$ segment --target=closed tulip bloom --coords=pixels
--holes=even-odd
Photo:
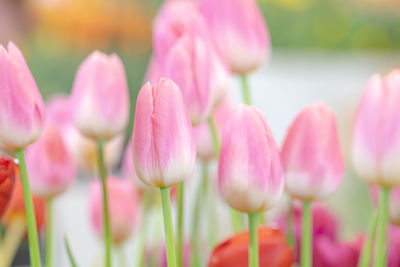
[[[179,40],[171,50],[166,63],[165,72],[166,76],[172,79],[178,85],[182,92],[183,98],[193,124],[196,125],[205,120],[211,112],[212,102],[211,75],[212,65],[211,60],[211,55],[204,41],[200,38],[187,35]]]
[[[137,200],[137,196],[129,180],[125,179],[120,179],[113,177],[109,177],[107,180],[107,189],[109,200],[109,208],[111,231],[112,241],[117,244],[123,242],[129,238],[138,219],[139,212],[139,208]],[[101,184],[99,180],[94,180],[89,189],[89,209],[90,219],[95,231],[99,236],[103,236],[104,233],[103,228],[103,201]]]
[[[269,52],[270,46],[269,34],[266,27],[263,16],[254,0],[200,0],[200,9],[205,18],[205,20],[208,24],[210,33],[219,51],[223,57],[228,63],[233,72],[243,74],[257,69],[265,60]]]
[[[226,202],[234,209],[247,213],[254,213],[263,211],[270,208],[278,199],[281,196],[283,188],[283,174],[279,151],[271,131],[268,126],[263,116],[256,108],[244,105],[240,105],[238,109],[234,114],[225,127],[222,139],[221,149],[219,161],[218,176],[219,189]]]
[[[157,84],[153,85],[146,83],[140,91],[137,99],[133,135],[133,157],[136,173],[143,183],[153,186],[160,187],[169,187],[185,180],[191,175],[194,169],[195,159],[196,154],[195,143],[190,120],[184,104],[181,92],[177,85],[169,79],[161,79]]]
[[[16,45],[10,42],[7,49],[0,45],[0,138],[0,148],[12,150],[21,149],[36,141],[39,137],[42,131],[45,117],[45,109],[43,101],[34,79],[29,69],[21,52]]]
[[[319,102],[307,106],[299,113],[290,126],[282,147],[282,162],[284,167],[286,180],[285,186],[288,193],[297,198],[304,200],[312,200],[325,198],[335,192],[339,185],[342,179],[344,170],[344,165],[342,157],[335,116],[332,110],[325,103]]]
[[[76,164],[65,143],[62,136],[61,131],[57,125],[53,124],[49,124],[45,129],[41,138],[27,149],[26,158],[28,168],[30,175],[30,182],[32,190],[36,195],[46,198],[55,197],[63,192],[76,180],[77,174]]]
[[[400,185],[400,70],[396,70],[383,78],[378,75],[374,75],[367,84],[365,91],[361,99],[356,116],[354,125],[352,149],[352,156],[354,167],[361,179],[370,184],[377,184],[390,187]]]
[[[113,54],[109,56],[99,52],[95,51],[81,64],[77,72],[74,83],[72,93],[72,103],[73,117],[77,127],[82,133],[91,138],[108,140],[123,132],[127,126],[129,115],[129,95],[127,82],[123,63],[117,55]]]
[[[153,44],[155,56],[162,67],[165,62],[166,56],[178,40],[183,36],[187,34],[200,37],[205,40],[209,40],[209,35],[206,22],[204,20],[203,16],[199,13],[198,4],[194,1],[175,0],[177,1],[165,1],[155,19],[153,23]]]

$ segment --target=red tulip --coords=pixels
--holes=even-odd
[[[5,157],[0,157],[0,217],[3,215],[11,198],[12,193],[14,185],[15,177],[15,164],[13,160],[9,158]]]
[[[290,267],[294,262],[292,249],[286,245],[285,237],[280,230],[268,228],[258,228],[259,250],[259,267]],[[209,262],[208,267],[242,267],[247,266],[248,262],[249,233],[247,231],[238,234],[227,240],[219,244],[214,250]]]

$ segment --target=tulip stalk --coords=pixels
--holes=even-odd
[[[30,253],[31,265],[34,267],[41,267],[41,260],[39,247],[39,243],[37,231],[37,227],[34,209],[30,187],[29,182],[24,153],[24,149],[19,149],[21,150],[16,150],[16,156],[19,162],[21,182],[22,182],[24,197],[26,218],[27,222],[28,234],[29,249]]]
[[[246,105],[250,105],[252,104],[250,90],[248,79],[248,76],[245,74],[244,73],[241,77],[242,90],[243,94],[243,98],[244,102]]]
[[[389,196],[390,190],[386,187],[382,187],[381,190],[379,204],[379,208],[378,221],[376,241],[376,249],[374,263],[374,267],[385,267],[385,242],[387,229],[387,225],[389,210]]]
[[[53,201],[50,197],[46,202],[46,224],[45,222],[46,230],[45,253],[45,267],[52,267],[53,257]]]
[[[107,191],[106,183],[106,179],[107,173],[104,160],[104,141],[99,139],[97,142],[98,148],[98,161],[101,181],[102,185],[103,195],[103,213],[104,227],[105,249],[105,267],[111,267],[111,234],[110,230],[109,211]]]
[[[312,265],[312,218],[311,201],[307,200],[305,200],[303,206],[302,230],[301,251],[301,267],[311,267]]]
[[[166,245],[167,255],[167,259],[168,267],[176,267],[176,258],[175,249],[174,238],[172,220],[171,210],[170,197],[170,189],[167,187],[163,188],[160,188],[162,201],[163,211],[164,225],[165,235]]]
[[[249,215],[248,213],[249,223],[250,240],[249,249],[249,267],[258,267],[259,265],[258,240],[258,232],[257,230],[259,218],[259,214],[257,213],[250,213]]]
[[[184,196],[184,182],[182,182],[177,185],[177,211],[178,209],[177,217],[177,267],[181,267],[182,265],[183,249],[183,230],[184,202],[183,204]]]
[[[378,217],[378,213],[374,212],[369,223],[367,234],[366,238],[362,247],[362,250],[360,255],[360,259],[358,263],[358,267],[369,267],[370,265],[371,256],[373,253],[373,247],[374,241],[377,225]]]
[[[293,204],[291,199],[289,202],[289,207],[287,213],[286,231],[287,235],[287,244],[292,248],[296,247],[295,246],[295,242],[293,224]]]

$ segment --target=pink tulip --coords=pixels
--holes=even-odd
[[[55,197],[63,192],[76,180],[77,174],[76,164],[72,156],[69,152],[63,140],[61,131],[57,125],[51,123],[46,126],[42,137],[28,148],[26,152],[26,160],[30,176],[30,181],[32,192],[39,196],[46,198]]]
[[[7,49],[0,45],[0,138],[0,148],[11,150],[21,149],[36,141],[41,134],[45,117],[45,109],[43,101],[34,79],[29,69],[21,52],[16,45],[10,42]]]
[[[127,150],[126,148],[125,154],[122,165],[122,169],[124,177],[128,178],[131,181],[135,188],[141,191],[144,190],[148,190],[152,188],[148,186],[143,183],[137,176],[133,161],[132,150],[128,148],[132,147],[131,146],[131,144],[129,144]]]
[[[153,25],[153,44],[155,56],[162,67],[164,65],[166,57],[169,53],[171,49],[180,38],[185,35],[188,34],[192,36],[197,36],[205,40],[209,40],[209,35],[206,23],[198,8],[198,4],[194,1],[174,0],[176,1],[165,1],[155,19]]]
[[[174,82],[169,79],[161,79],[157,84],[153,85],[146,83],[140,91],[137,99],[133,135],[133,156],[136,172],[141,181],[148,185],[159,187],[169,187],[187,179],[192,173],[194,169],[196,151],[195,146],[195,142],[189,117],[184,105],[182,95],[179,88]]]
[[[205,18],[205,20],[208,24],[210,33],[219,51],[223,57],[229,64],[232,71],[238,73],[246,73],[256,69],[264,62],[269,52],[270,43],[269,36],[263,17],[255,1],[253,0],[200,0],[200,9]]]
[[[240,105],[238,109],[226,125],[223,133],[218,172],[219,189],[226,202],[233,208],[240,211],[248,213],[260,212],[270,208],[278,199],[281,196],[283,187],[283,175],[279,152],[273,136],[263,116],[256,108],[244,105]]]
[[[352,151],[352,156],[355,169],[361,179],[370,184],[378,184],[390,187],[400,185],[400,69],[395,71],[383,78],[378,75],[374,75],[368,83],[358,108],[354,125]]]
[[[138,219],[139,211],[139,207],[136,194],[129,180],[125,179],[119,179],[115,177],[109,177],[107,180],[107,191],[109,199],[109,208],[110,220],[111,234],[113,242],[118,244],[123,242],[129,238]],[[95,231],[99,236],[103,236],[103,200],[100,180],[94,180],[90,186],[89,191],[89,208],[90,220]]]
[[[213,104],[211,82],[212,69],[211,56],[205,42],[200,38],[186,35],[178,41],[171,50],[167,58],[165,68],[165,75],[175,81],[180,88],[181,89],[184,101],[192,122],[195,125],[203,121],[209,116]]]
[[[81,64],[77,72],[73,86],[71,107],[73,111],[73,117],[78,129],[87,136],[94,139],[110,139],[123,132],[128,123],[129,115],[129,95],[127,81],[123,64],[118,56],[114,54],[109,56],[99,52],[95,51]]]
[[[57,124],[60,129],[65,144],[79,166],[84,169],[90,171],[97,167],[98,162],[97,158],[98,154],[96,142],[93,140],[83,135],[76,127],[72,117],[71,100],[66,96],[58,95],[52,97],[47,103],[47,107],[48,121],[52,123]],[[112,169],[118,162],[123,144],[124,140],[124,136],[121,134],[105,144],[105,161],[107,168]]]
[[[208,161],[216,157],[215,150],[209,124],[205,122],[199,125],[194,128],[194,135],[196,139],[197,151],[197,155],[200,159],[204,161]],[[212,117],[214,121],[219,140],[220,139],[227,121],[229,120],[236,107],[232,100],[230,98],[226,98],[213,110]]]
[[[285,183],[287,192],[293,196],[305,200],[322,199],[332,194],[339,186],[343,176],[344,169],[344,165],[341,152],[335,116],[332,110],[325,103],[318,102],[305,107],[297,116],[289,129],[282,148],[282,160],[285,171],[286,183]]]

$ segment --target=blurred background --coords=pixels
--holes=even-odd
[[[273,47],[273,53],[268,63],[250,77],[254,102],[265,114],[277,139],[281,143],[289,124],[300,108],[310,102],[324,100],[337,112],[343,144],[343,152],[348,160],[350,136],[353,114],[366,81],[375,72],[383,73],[400,65],[400,1],[396,0],[260,0],[259,4],[264,14],[270,31]],[[12,39],[22,50],[45,99],[53,94],[61,92],[70,93],[76,69],[80,63],[91,51],[97,49],[107,52],[115,52],[120,55],[125,65],[131,94],[132,112],[137,93],[141,86],[151,51],[151,23],[162,0],[156,0],[0,0],[0,43],[4,45]],[[76,257],[81,260],[83,266],[90,266],[91,260],[84,261],[88,253],[95,254],[100,251],[100,245],[90,246],[96,240],[87,222],[76,218],[86,217],[85,181],[58,200],[58,229],[61,237],[65,232],[69,235],[72,246],[76,247]],[[342,222],[341,228],[344,238],[351,237],[365,229],[372,209],[366,185],[357,180],[351,168],[351,162],[347,160],[347,173],[341,188],[328,203],[336,211]],[[238,81],[233,79],[231,93],[238,103],[241,99]],[[58,266],[66,266],[62,256]],[[62,249],[62,242],[57,245]]]

